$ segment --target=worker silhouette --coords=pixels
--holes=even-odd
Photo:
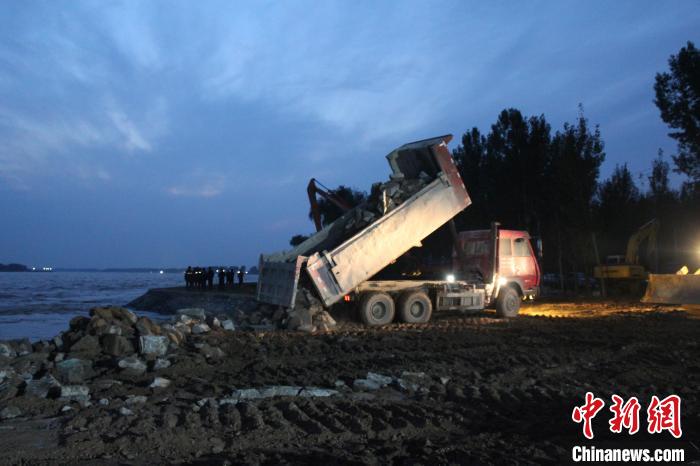
[[[208,267],[207,271],[206,272],[206,276],[207,284],[209,289],[213,289],[214,273],[212,267]]]
[[[193,271],[191,266],[188,266],[184,274],[185,284],[186,282],[186,288],[191,288],[192,286]]]
[[[219,289],[223,289],[225,284],[225,271],[222,267],[217,270],[218,276],[218,287]]]
[[[238,270],[237,275],[239,287],[243,287],[242,286],[244,282],[245,273],[245,266],[241,266]]]
[[[226,276],[226,287],[230,289],[233,285],[234,279],[234,273],[233,268],[228,268],[230,269],[227,269],[225,274]]]

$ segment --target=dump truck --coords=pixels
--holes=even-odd
[[[472,203],[447,145],[452,134],[404,144],[387,155],[391,173],[388,181],[373,185],[368,201],[353,208],[291,250],[260,256],[257,301],[293,309],[300,289],[311,290],[326,308],[340,302],[355,303],[361,321],[372,326],[390,324],[397,314],[403,322],[422,323],[429,321],[433,311],[450,310],[473,311],[495,306],[498,316],[511,317],[517,316],[523,299],[533,299],[539,292],[540,269],[527,232],[501,229],[495,222],[489,229],[458,233],[450,221]],[[447,266],[445,277],[428,279],[410,274],[390,279],[376,279],[377,275],[399,260],[437,230],[448,225],[453,233],[453,262]]]

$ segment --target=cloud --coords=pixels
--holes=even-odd
[[[132,151],[139,150],[148,152],[152,149],[151,145],[144,137],[134,124],[123,112],[115,111],[109,112],[109,116],[114,125],[124,138],[124,144],[127,150]]]
[[[165,191],[168,195],[177,197],[212,198],[220,196],[225,191],[226,185],[226,177],[219,173],[206,172],[202,169],[195,169],[191,174],[184,176],[182,181],[176,184],[166,187]]]

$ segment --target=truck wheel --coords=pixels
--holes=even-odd
[[[432,302],[426,293],[422,291],[417,291],[413,292],[409,292],[402,295],[399,301],[398,308],[399,316],[402,321],[408,323],[425,323],[430,320],[432,312]]]
[[[366,325],[375,326],[387,325],[393,321],[395,313],[395,308],[393,299],[386,293],[377,292],[366,294],[363,298],[360,305],[360,315],[362,320]]]
[[[512,287],[508,286],[500,289],[496,302],[496,313],[498,317],[507,318],[517,317],[521,304],[521,299],[517,291]]]

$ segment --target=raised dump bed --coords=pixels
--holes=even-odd
[[[268,255],[261,255],[257,295],[258,301],[293,308],[297,290],[301,282],[310,281],[324,305],[331,306],[415,246],[469,205],[471,201],[447,146],[452,136],[446,135],[402,145],[386,156],[392,171],[388,182],[375,184],[367,202],[347,212],[343,216],[290,251]]]

